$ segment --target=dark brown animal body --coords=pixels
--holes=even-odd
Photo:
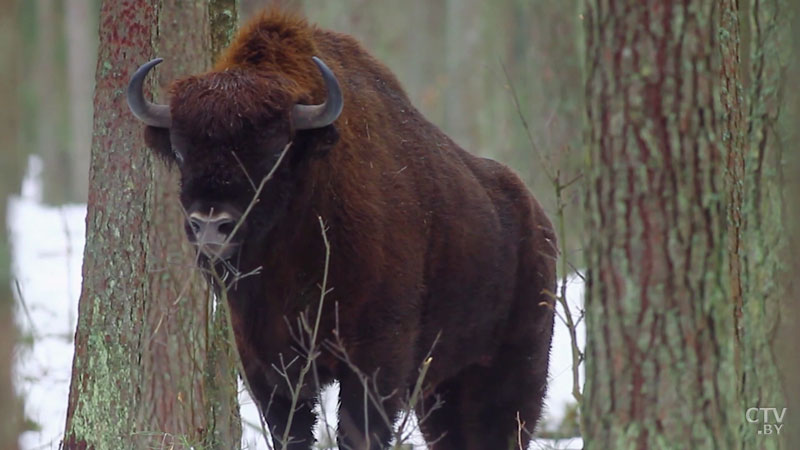
[[[325,263],[325,248],[318,219],[324,220],[331,247],[327,296],[321,317],[320,340],[331,342],[336,327],[351,360],[363,374],[374,375],[380,395],[391,395],[382,406],[392,418],[418,377],[418,369],[439,335],[425,381],[425,398],[417,412],[432,406],[437,395],[444,403],[422,423],[423,433],[435,449],[517,449],[517,416],[531,430],[539,417],[545,390],[553,320],[551,292],[555,284],[556,243],[549,220],[518,177],[504,165],[468,154],[413,108],[396,78],[349,36],[312,27],[301,19],[275,12],[264,14],[244,29],[212,71],[174,82],[169,109],[154,114],[146,130],[147,144],[178,165],[182,176],[181,199],[188,213],[203,215],[205,221],[243,222],[224,254],[228,266],[210,256],[204,259],[219,268],[234,267],[243,273],[259,268],[259,273],[239,280],[228,292],[237,342],[251,389],[276,437],[282,437],[291,403],[286,384],[273,368],[298,356],[297,344],[289,327],[303,310],[315,315]],[[373,404],[365,415],[363,386],[353,370],[329,352],[323,350],[316,364],[321,384],[339,380],[341,388],[340,441],[342,448],[380,448],[388,443],[390,431]],[[295,104],[322,103],[330,93],[312,60],[313,55],[328,65],[340,84],[345,106],[333,124],[298,130]],[[292,448],[307,448],[312,444],[314,389],[304,393],[291,424]],[[290,141],[290,147],[250,213],[242,218],[259,185]],[[190,239],[197,239],[197,229],[186,227]],[[231,231],[216,223],[214,230],[224,234]],[[524,431],[520,435],[525,446],[530,438]],[[293,377],[302,360],[289,369]]]

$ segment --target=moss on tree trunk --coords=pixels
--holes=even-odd
[[[779,276],[783,235],[779,225],[781,180],[765,176],[765,109],[776,115],[774,91],[759,91],[759,84],[777,88],[777,79],[767,80],[758,65],[777,60],[762,53],[771,43],[755,40],[742,64],[739,2],[734,0],[649,2],[592,0],[586,2],[586,77],[588,174],[586,207],[589,219],[587,314],[587,381],[582,414],[587,448],[776,448],[780,438],[758,435],[759,426],[745,421],[747,407],[785,407],[770,340],[780,291],[772,280]],[[768,22],[754,14],[755,29]]]
[[[160,80],[162,89],[173,78],[204,70],[210,65],[208,1],[192,0],[165,2],[157,0],[139,0],[131,2],[103,1],[100,16],[100,44],[96,78],[94,128],[83,279],[64,447],[104,449],[201,446],[207,448],[237,448],[240,438],[235,375],[233,369],[218,371],[219,366],[235,367],[235,363],[219,359],[219,351],[211,365],[210,348],[225,334],[214,332],[210,293],[194,264],[194,253],[186,243],[182,228],[183,217],[177,197],[177,174],[163,165],[143,144],[142,125],[129,113],[124,95],[128,79],[137,66],[157,55],[167,60],[150,80]]]
[[[787,390],[781,384],[777,354],[782,343],[777,339],[781,313],[790,311],[795,303],[790,301],[789,227],[787,221],[787,194],[786,190],[788,145],[796,145],[777,127],[784,110],[785,77],[788,61],[792,58],[788,4],[782,0],[748,0],[741,3],[743,24],[748,30],[743,48],[744,98],[747,102],[747,122],[743,127],[744,145],[742,195],[742,241],[741,250],[743,295],[741,327],[742,361],[742,397],[746,407],[789,407],[782,434],[788,436],[797,426],[795,408],[788,404]],[[750,448],[775,448],[779,440],[758,435],[759,426],[748,424],[743,431],[743,439]],[[796,377],[788,374],[787,381]],[[798,448],[788,445],[784,448]]]

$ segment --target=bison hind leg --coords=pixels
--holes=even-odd
[[[441,405],[419,424],[432,450],[478,450],[511,449],[527,448],[533,430],[539,419],[546,389],[547,373],[547,364],[542,365],[538,358],[531,356],[531,348],[516,348],[511,346],[502,348],[490,366],[474,365],[467,368],[451,379],[439,385],[436,390]],[[428,398],[424,405],[429,407],[435,402],[435,398]],[[425,412],[418,409],[417,414],[422,417]],[[519,428],[520,423],[524,429]]]

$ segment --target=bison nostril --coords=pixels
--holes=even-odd
[[[226,220],[218,224],[217,229],[219,233],[226,236],[230,235],[233,231],[234,230],[235,222],[232,220]]]
[[[187,222],[187,232],[194,235],[195,238],[205,244],[211,243],[216,244],[220,244],[234,232],[237,222],[230,214],[224,213],[220,214],[215,217],[197,213],[192,213]]]
[[[196,234],[200,233],[203,228],[203,223],[197,219],[192,218],[189,222],[191,228],[194,233]]]

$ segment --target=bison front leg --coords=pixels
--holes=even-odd
[[[381,397],[375,394],[373,380],[363,381],[357,374],[352,375],[340,380],[340,392],[339,429],[338,442],[340,450],[377,450],[386,448],[392,436],[392,426],[391,422],[396,416],[400,406],[397,393],[381,401]],[[383,392],[384,396],[390,392]],[[375,405],[377,400],[380,406]]]
[[[261,408],[270,431],[275,449],[300,450],[308,450],[314,442],[313,433],[313,427],[316,420],[316,416],[313,411],[313,404],[302,400],[298,402],[293,413],[290,399],[275,394],[270,402]],[[291,429],[285,442],[284,441],[285,431],[289,425]]]

